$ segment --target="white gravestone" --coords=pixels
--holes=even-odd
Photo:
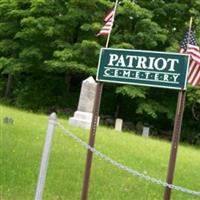
[[[121,132],[122,131],[123,121],[122,119],[118,118],[117,118],[115,122],[115,129],[116,131],[120,131]]]
[[[144,137],[148,137],[149,136],[150,128],[149,127],[145,127],[144,125],[142,135]]]
[[[93,77],[90,76],[90,77],[83,81],[82,84],[79,100],[78,107],[77,111],[73,114],[75,115],[69,119],[69,124],[73,126],[89,129],[90,129],[92,120],[93,113],[92,115],[94,105],[96,89],[97,84],[93,78]]]

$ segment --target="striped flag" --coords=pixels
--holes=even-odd
[[[101,29],[97,35],[98,36],[100,35],[107,36],[110,32],[111,31],[114,19],[114,9],[112,9],[106,16],[104,19],[105,24],[104,25]]]
[[[186,53],[190,55],[190,65],[188,75],[188,83],[192,85],[193,86],[198,86],[196,85],[200,84],[200,50],[196,39],[192,31],[187,31],[185,35],[183,41],[181,42],[180,49],[180,53]]]

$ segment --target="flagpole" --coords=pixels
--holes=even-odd
[[[114,8],[114,13],[112,17],[112,23],[111,28],[108,35],[105,48],[108,48],[109,43],[110,39],[111,32],[113,27],[114,20],[117,8],[118,2],[120,0],[116,0]]]
[[[188,42],[187,43],[189,44],[191,33],[191,31],[193,19],[192,17],[190,18],[189,29]],[[187,47],[188,49],[188,46]]]
[[[96,133],[96,129],[97,127],[99,114],[101,99],[103,87],[103,83],[102,82],[98,82],[96,87],[95,102],[94,100],[93,114],[91,126],[90,130],[90,134],[88,144],[89,146],[94,147]],[[81,196],[81,200],[87,200],[88,196],[89,183],[90,179],[91,170],[93,153],[92,151],[88,149],[87,154],[86,162],[85,167],[85,171],[84,176],[82,189]],[[114,19],[118,3],[118,0],[116,0],[115,4],[114,11],[112,18],[112,23],[111,28],[108,35],[105,48],[108,48],[110,37],[114,21]]]
[[[183,116],[184,111],[186,94],[186,90],[181,89],[178,94],[178,96],[176,112],[174,126],[172,140],[170,157],[168,167],[168,172],[166,181],[168,184],[172,184],[173,182],[174,174],[175,170],[176,160],[179,142],[180,140],[181,129]],[[171,196],[171,188],[170,188],[167,186],[166,186],[164,194],[164,200],[170,200]],[[188,45],[190,41],[191,30],[192,24],[192,18],[190,18],[189,30],[188,37]]]

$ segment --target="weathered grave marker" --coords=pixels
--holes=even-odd
[[[144,126],[143,129],[142,136],[144,137],[148,137],[149,136],[150,128],[146,126]]]
[[[120,131],[121,132],[122,131],[123,121],[122,119],[118,118],[117,118],[115,122],[115,129],[116,131]]]
[[[95,96],[96,88],[97,84],[93,78],[94,77],[90,77],[88,78],[82,82],[82,85],[79,99],[78,108],[76,112],[75,111],[74,116],[69,119],[69,124],[73,125],[74,126],[88,129],[91,127],[93,107],[94,107]]]

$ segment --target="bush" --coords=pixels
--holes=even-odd
[[[17,106],[22,108],[36,110],[48,110],[57,107],[62,107],[66,106],[67,93],[65,93],[66,89],[65,91],[66,86],[62,76],[55,75],[55,76],[50,75],[46,74],[41,74],[43,75],[36,75],[28,77],[24,77],[23,79],[16,79],[16,86],[14,92],[15,101]]]

